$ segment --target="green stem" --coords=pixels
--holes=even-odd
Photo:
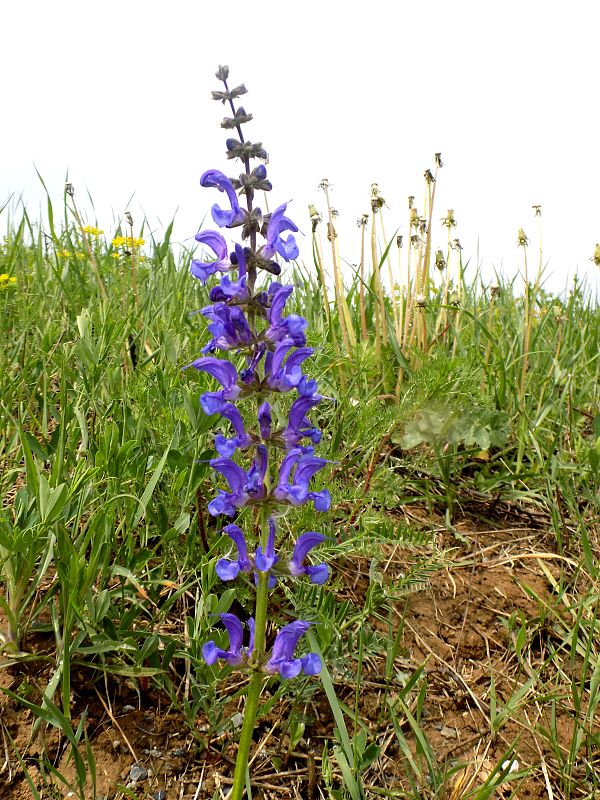
[[[238,749],[232,790],[228,800],[241,800],[246,786],[246,773],[248,766],[249,754],[258,708],[258,704],[262,689],[263,675],[256,670],[252,675],[247,694],[243,722]]]
[[[236,760],[233,785],[229,800],[242,800],[246,784],[246,773],[248,766],[249,755],[264,678],[263,674],[260,670],[260,666],[264,660],[266,645],[266,631],[268,600],[268,574],[259,572],[256,600],[254,648],[252,658],[252,663],[255,667],[249,685],[244,712],[244,719],[242,727]]]

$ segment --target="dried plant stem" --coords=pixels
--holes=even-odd
[[[361,225],[361,243],[360,272],[359,303],[361,326],[361,335],[364,342],[368,341],[368,332],[366,319],[365,296],[365,246],[366,224]]]
[[[312,236],[313,254],[314,259],[317,263],[322,290],[323,305],[328,328],[331,333],[333,341],[337,344],[337,337],[334,329],[331,323],[331,313],[329,303],[326,280],[320,244],[316,231],[315,229]]]
[[[523,247],[524,259],[524,279],[525,283],[524,306],[524,327],[523,340],[522,367],[519,391],[519,398],[522,403],[524,398],[529,360],[529,352],[531,332],[531,289],[528,276],[527,248],[526,243]]]
[[[344,291],[338,260],[335,229],[333,223],[333,218],[332,209],[329,196],[328,186],[323,184],[325,193],[328,213],[329,237],[331,245],[334,279],[334,287],[342,337],[343,344],[347,354],[350,355],[356,344],[356,341],[350,318],[350,314],[345,300]]]
[[[103,299],[108,302],[108,296],[104,284],[100,275],[99,268],[89,241],[88,237],[84,231],[84,227],[73,196],[71,194],[72,208],[72,213],[73,213],[82,236],[83,245],[90,260],[96,279],[100,293]]]
[[[383,217],[382,213],[379,214],[380,219],[383,242],[386,249],[386,260],[388,267],[390,286],[390,293],[392,310],[394,322],[394,326],[397,340],[399,337],[399,317],[396,298],[394,288],[395,284],[394,279],[391,261],[387,247],[387,243],[388,241],[385,232]]]
[[[133,221],[130,216],[130,229],[131,251],[130,249],[131,257],[131,266],[132,284],[136,315],[139,311],[139,306],[138,283],[137,278],[136,255],[136,248],[134,244]]]
[[[372,212],[371,236],[371,248],[372,266],[373,286],[375,295],[374,312],[374,322],[375,354],[377,363],[381,365],[382,327],[382,316],[383,302],[379,272],[377,254],[376,242],[375,211]]]

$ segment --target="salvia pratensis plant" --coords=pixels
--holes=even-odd
[[[221,191],[228,202],[211,206],[211,216],[218,228],[238,229],[241,241],[231,245],[218,230],[202,230],[195,239],[215,255],[211,260],[193,259],[190,273],[203,283],[220,273],[220,282],[209,291],[211,304],[202,309],[211,337],[199,358],[189,365],[212,376],[221,388],[203,393],[200,401],[205,414],[218,414],[230,423],[231,435],[217,434],[214,441],[218,456],[210,461],[212,469],[226,480],[229,489],[220,489],[207,507],[211,516],[233,518],[247,506],[252,512],[243,516],[247,531],[233,521],[222,529],[233,543],[233,555],[217,560],[216,573],[225,582],[247,577],[255,588],[255,613],[246,623],[230,612],[219,617],[229,638],[225,648],[210,640],[203,645],[203,656],[209,666],[221,659],[233,667],[250,672],[237,758],[231,800],[239,800],[244,792],[250,747],[262,689],[268,677],[276,674],[285,679],[318,673],[322,667],[318,653],[296,655],[300,640],[312,623],[298,618],[280,629],[269,653],[266,640],[269,593],[278,580],[303,579],[322,585],[330,575],[327,564],[306,564],[308,553],[326,538],[313,530],[299,536],[291,554],[285,556],[277,546],[278,517],[289,507],[312,502],[318,511],[328,511],[331,499],[327,488],[315,492],[310,486],[312,477],[328,463],[313,454],[322,434],[308,419],[309,411],[322,400],[315,381],[303,373],[303,364],[313,351],[306,346],[306,319],[283,311],[294,287],[269,279],[282,273],[278,259],[288,262],[299,256],[294,234],[299,229],[286,214],[286,204],[279,205],[271,214],[265,214],[254,204],[256,192],[272,190],[264,162],[252,168],[252,160],[266,161],[266,153],[261,144],[246,141],[241,128],[253,117],[234,101],[247,92],[244,85],[229,89],[227,66],[220,66],[216,74],[225,89],[213,92],[213,98],[229,106],[231,113],[220,126],[237,132],[237,137],[226,139],[227,158],[241,161],[244,171],[232,179],[214,168],[201,175],[200,185]],[[286,412],[283,395],[296,397]]]

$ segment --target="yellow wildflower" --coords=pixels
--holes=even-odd
[[[9,275],[7,273],[4,273],[0,274],[0,282],[3,282],[8,280],[9,279]]]
[[[82,260],[85,258],[85,254],[82,252],[76,252],[75,255],[77,259]]]
[[[120,254],[116,252],[112,252],[114,253],[111,253],[111,257],[116,260],[117,260],[120,258]]]
[[[69,258],[71,255],[70,251],[66,250],[60,250],[56,252],[59,257]]]
[[[9,284],[16,284],[17,280],[17,278],[13,276],[9,278]]]
[[[142,238],[125,237],[121,236],[116,236],[112,241],[113,247],[118,248],[124,246],[131,249],[139,247],[145,245],[145,240]]]
[[[104,230],[98,228],[94,226],[88,226],[90,225],[86,226],[82,229],[83,233],[90,234],[88,235],[96,236],[100,235],[104,233]]]

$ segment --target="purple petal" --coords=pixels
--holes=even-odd
[[[243,624],[235,614],[229,613],[222,613],[220,618],[229,635],[230,645],[230,652],[233,654],[240,653],[243,639]]]
[[[291,660],[278,662],[278,671],[282,678],[287,679],[293,678],[299,675],[302,670],[302,660],[299,658]]]
[[[289,427],[294,433],[299,433],[301,425],[304,423],[306,413],[320,402],[323,396],[316,394],[309,396],[302,396],[295,400],[291,407],[289,414]]]
[[[330,571],[328,565],[322,563],[318,565],[305,567],[305,572],[309,577],[311,583],[317,585],[322,585],[328,580]]]
[[[274,642],[270,662],[289,660],[293,659],[295,649],[299,640],[308,629],[311,623],[301,620],[296,620],[282,628],[278,633]]]
[[[317,653],[308,653],[307,655],[301,658],[302,666],[305,675],[316,675],[321,671],[322,667],[321,659]]]
[[[240,568],[243,569],[250,566],[250,562],[248,559],[248,546],[246,543],[246,539],[241,528],[236,525],[232,524],[230,525],[226,525],[223,529],[223,533],[226,533],[237,548],[239,556]]]
[[[308,553],[311,549],[325,541],[326,537],[322,534],[313,531],[309,531],[301,535],[296,542],[290,562],[292,574],[301,574],[299,572]],[[296,569],[298,572],[294,572]]]
[[[269,402],[265,401],[258,409],[258,420],[260,432],[262,439],[266,441],[271,437],[271,426],[272,422],[271,409]]]
[[[232,227],[242,222],[244,218],[244,214],[240,208],[236,192],[230,180],[221,172],[217,170],[208,170],[200,177],[200,184],[205,187],[213,187],[226,192],[231,206],[230,210],[221,209],[217,204],[213,205],[211,212],[214,222],[220,227]]]
[[[239,562],[226,559],[219,559],[215,567],[215,570],[219,578],[223,581],[230,581],[236,579],[240,571],[240,567]]]
[[[203,657],[205,661],[208,665],[213,665],[225,652],[216,646],[215,642],[211,640],[207,642],[203,645],[202,650]]]
[[[190,270],[193,276],[205,283],[208,277],[218,271],[225,271],[230,269],[231,265],[227,250],[227,245],[226,241],[222,235],[216,231],[207,230],[198,233],[195,237],[196,241],[212,249],[216,256],[216,260],[208,261],[203,261],[199,259],[194,259],[191,263]]]
[[[249,644],[247,650],[247,655],[250,656],[254,649],[255,627],[255,621],[253,617],[250,617],[247,622],[249,630]]]
[[[326,489],[319,492],[309,492],[307,495],[307,499],[313,501],[315,510],[323,512],[328,511],[331,505],[331,497],[329,491]]]
[[[221,458],[219,459],[213,459],[209,462],[211,467],[225,477],[234,493],[236,494],[242,491],[244,487],[246,479],[246,472],[236,463],[228,458]]]
[[[200,371],[205,371],[213,377],[226,389],[232,389],[237,384],[238,378],[238,374],[233,364],[226,360],[213,357],[204,357],[196,360],[189,365]]]

